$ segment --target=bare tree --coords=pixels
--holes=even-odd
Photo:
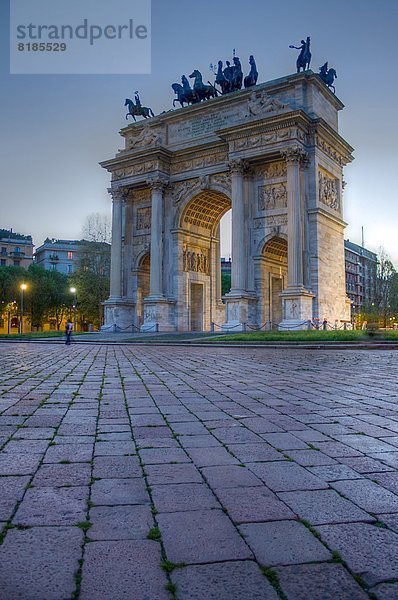
[[[111,243],[111,220],[109,215],[98,213],[92,213],[87,216],[82,229],[82,239],[90,242],[107,243]]]

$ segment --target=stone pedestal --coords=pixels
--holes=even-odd
[[[131,332],[136,330],[134,326],[135,310],[135,304],[132,300],[122,299],[114,299],[110,298],[103,303],[104,309],[104,319],[105,325],[101,326],[101,331],[110,333],[125,332]]]
[[[308,329],[309,325],[312,320],[312,299],[314,298],[314,294],[312,294],[303,288],[299,288],[295,289],[288,289],[280,294],[283,302],[283,321],[279,324],[278,328],[280,331],[293,330],[301,330]]]
[[[158,332],[176,331],[176,327],[174,315],[175,301],[164,299],[160,299],[149,297],[144,300],[144,322],[141,327],[141,332]]]
[[[222,326],[222,331],[227,332],[238,332],[252,330],[257,327],[256,322],[257,298],[251,296],[247,294],[241,295],[231,293],[223,297],[226,303],[226,322]]]

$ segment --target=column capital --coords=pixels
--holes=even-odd
[[[281,154],[285,159],[287,163],[291,163],[295,164],[304,163],[308,160],[308,154],[301,146],[295,145],[282,150],[281,149]]]
[[[118,188],[108,188],[108,193],[110,193],[114,201],[119,202],[125,201],[128,197],[132,191],[130,188],[122,187]]]
[[[161,175],[153,175],[146,180],[146,182],[150,189],[153,191],[155,190],[163,192],[169,185],[169,178],[165,176]]]
[[[238,174],[242,175],[248,170],[249,166],[247,162],[242,159],[238,158],[237,159],[233,159],[229,160],[228,165],[230,173],[233,174],[238,175]]]

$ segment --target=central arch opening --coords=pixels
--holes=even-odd
[[[222,218],[231,208],[231,201],[224,193],[211,190],[204,190],[191,199],[183,211],[180,219],[178,241],[179,248],[182,259],[182,269],[181,284],[184,301],[178,315],[179,329],[187,329],[193,331],[209,331],[214,323],[221,326],[225,319],[225,306],[222,301],[221,258],[220,239],[221,241],[220,222]]]

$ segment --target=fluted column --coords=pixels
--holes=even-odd
[[[282,153],[286,160],[287,166],[287,184],[288,206],[288,289],[304,290],[303,279],[303,224],[301,183],[300,168],[307,155],[303,148],[294,146],[283,151]]]
[[[168,182],[167,178],[156,176],[148,180],[147,182],[151,189],[152,196],[151,223],[150,265],[150,295],[151,299],[163,299],[163,280],[162,276],[163,260],[163,194]]]
[[[112,234],[111,257],[110,282],[110,300],[116,300],[121,299],[122,295],[122,218],[123,202],[128,193],[128,190],[119,188],[115,190],[111,189],[109,191],[111,194],[113,199],[112,212]]]
[[[244,161],[239,159],[229,161],[229,165],[231,176],[231,192],[232,214],[232,256],[231,279],[231,295],[239,295],[244,294],[246,289],[245,248],[245,232],[246,226],[245,222],[244,185],[244,175],[245,165]]]

